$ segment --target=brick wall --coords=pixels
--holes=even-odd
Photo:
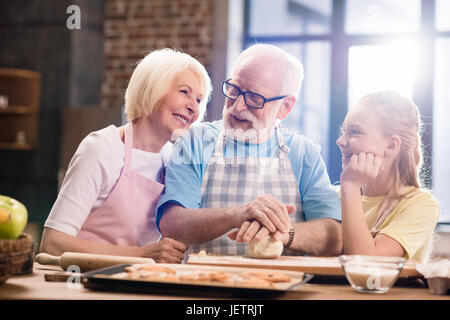
[[[147,52],[165,47],[169,47],[181,50],[195,57],[209,69],[211,59],[212,15],[213,9],[211,0],[106,0],[105,7],[104,34],[104,65],[101,95],[101,107],[116,107],[124,104],[123,98],[128,81],[137,61],[143,58]]]

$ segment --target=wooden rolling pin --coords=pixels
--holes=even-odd
[[[44,265],[49,264],[54,265],[58,265],[65,270],[71,265],[75,265],[79,267],[81,272],[93,270],[119,264],[135,264],[156,263],[152,258],[145,258],[121,256],[117,256],[85,253],[71,252],[66,252],[59,256],[55,256],[45,253],[40,253],[36,256],[35,261]]]

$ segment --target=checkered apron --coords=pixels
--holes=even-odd
[[[285,204],[296,205],[297,212],[290,214],[291,222],[304,221],[298,183],[292,170],[288,156],[289,148],[285,145],[279,129],[275,127],[276,134],[279,146],[276,157],[252,157],[248,156],[249,148],[245,148],[245,157],[239,157],[233,157],[225,158],[226,135],[222,132],[219,136],[216,146],[208,165],[201,187],[201,208],[221,208],[242,205],[250,202],[258,196],[270,194]],[[209,253],[224,255],[248,255],[247,244],[237,242],[228,238],[227,233],[218,238],[200,245],[190,245],[187,253],[198,253],[201,249]],[[285,249],[283,254],[295,255],[294,251]]]

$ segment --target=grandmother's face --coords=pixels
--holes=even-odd
[[[266,98],[274,97],[283,94],[280,87],[281,79],[280,71],[276,68],[275,64],[268,60],[249,57],[238,65],[234,71],[231,78],[230,83],[240,88],[241,92],[249,91],[260,94]],[[251,129],[257,130],[266,129],[270,129],[275,126],[282,99],[265,103],[263,109],[256,109],[249,107],[245,104],[244,98],[241,94],[235,101],[226,97],[223,113],[224,125],[226,129],[241,129],[244,131]]]
[[[201,84],[200,77],[191,70],[184,70],[177,75],[174,79],[172,85],[167,93],[161,100],[156,109],[156,112],[151,115],[157,122],[160,127],[170,138],[175,131],[181,130],[181,131],[189,129],[190,125],[198,119],[199,113],[199,105],[203,96],[203,92],[201,88]]]

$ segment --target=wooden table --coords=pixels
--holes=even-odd
[[[0,299],[29,300],[179,300],[204,299],[202,300],[214,299],[207,296],[177,296],[166,294],[148,294],[113,292],[92,291],[82,287],[78,289],[69,289],[66,282],[49,282],[44,280],[44,274],[61,271],[60,267],[54,266],[46,266],[35,263],[33,273],[16,276],[8,279],[4,284],[0,285]],[[289,292],[275,299],[304,300],[419,300],[450,300],[450,295],[443,296],[430,294],[426,288],[394,287],[384,294],[364,294],[355,292],[348,284],[320,284],[308,283],[295,291]]]

